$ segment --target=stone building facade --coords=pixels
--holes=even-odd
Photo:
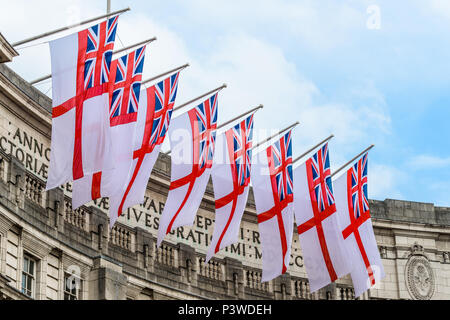
[[[214,222],[214,203],[212,185],[208,186],[193,227],[180,227],[169,235],[160,248],[156,250],[156,237],[160,215],[164,206],[170,180],[170,157],[160,154],[148,185],[145,203],[127,210],[110,231],[107,212],[109,203],[104,199],[93,202],[76,210],[71,209],[71,184],[45,192],[45,182],[47,177],[50,151],[51,121],[51,100],[37,90],[6,66],[17,53],[0,34],[0,299],[288,299],[354,299],[351,278],[345,277],[311,295],[297,234],[295,230],[290,267],[286,274],[266,283],[261,283],[261,252],[253,194],[249,192],[249,200],[242,222],[239,242],[224,250],[206,265],[204,261]],[[386,275],[381,283],[363,295],[360,299],[450,299],[450,208],[436,207],[432,204],[387,199],[383,201],[370,201],[375,231]]]

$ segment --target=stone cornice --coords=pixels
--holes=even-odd
[[[18,53],[4,37],[0,32],[0,63],[9,62],[11,62],[14,57],[19,55]]]
[[[50,139],[51,125],[51,118],[50,111],[45,107],[44,107],[42,102],[50,102],[51,106],[51,100],[47,97],[43,99],[42,94],[36,93],[37,89],[32,88],[27,91],[23,90],[21,83],[26,81],[19,77],[4,65],[0,65],[0,84],[1,92],[10,99],[14,101],[17,105],[13,106],[1,104],[2,106],[19,118],[32,128]],[[19,106],[22,112],[26,113],[30,116],[24,117],[15,107]],[[40,102],[39,104],[36,100]]]

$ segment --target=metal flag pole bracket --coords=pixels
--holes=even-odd
[[[367,148],[360,153],[349,161],[343,165],[337,170],[331,174],[331,178],[332,177],[346,167],[361,156],[365,153],[367,152],[375,146],[373,143],[372,145]]]
[[[113,55],[116,55],[132,48],[138,47],[142,45],[145,45],[157,40],[157,37],[153,37],[148,39],[134,44],[123,48],[116,51],[113,51]]]
[[[119,10],[99,16],[85,20],[81,22],[64,27],[60,28],[35,36],[16,42],[12,44],[13,48],[23,44],[31,42],[35,40],[43,38],[52,35],[56,34],[60,32],[68,30],[72,28],[93,22],[100,19],[108,17],[114,15],[123,13],[130,10],[129,6],[128,8],[123,9]]]
[[[292,128],[296,127],[299,123],[299,120],[291,125],[283,129],[277,133],[273,135],[258,143],[258,144],[251,148],[251,150],[252,150],[267,142],[276,137],[282,134]]]
[[[229,120],[224,123],[219,125],[216,129],[217,130],[231,123],[236,120],[241,118],[251,113],[255,112],[260,109],[264,107],[263,106],[261,103],[260,105],[234,118]],[[165,153],[167,155],[171,153],[171,151],[170,150]]]
[[[320,146],[335,136],[332,133],[331,135],[315,145],[316,146],[311,147],[310,149],[299,156],[295,159],[293,160],[293,164],[308,154],[312,151]]]
[[[223,84],[223,85],[207,92],[199,96],[184,103],[174,108],[173,111],[179,110],[180,109],[190,104],[195,101],[207,96],[215,92],[218,92],[223,89],[227,87],[227,84]]]
[[[216,130],[217,130],[224,127],[229,124],[243,117],[247,116],[247,115],[257,111],[258,110],[264,107],[263,106],[262,104],[258,105],[258,106],[251,109],[244,113],[239,115],[234,118],[227,121],[226,122],[219,125]]]
[[[152,37],[152,38],[133,44],[115,51],[113,51],[113,55],[115,55],[130,49],[133,48],[138,47],[138,46],[150,43],[158,39],[156,37]],[[53,75],[49,74],[45,76],[44,76],[29,82],[32,85],[43,81],[51,78],[52,76]]]
[[[223,89],[227,87],[228,86],[224,83],[223,85],[207,92],[199,96],[184,103],[180,105],[173,109],[173,111],[179,110],[180,109],[188,105],[193,102],[209,95],[215,92],[218,92]],[[163,154],[168,155],[171,153],[171,150],[168,151]]]
[[[163,73],[157,75],[151,78],[145,80],[140,83],[143,85],[144,85],[150,82],[167,75],[172,73],[176,71],[184,69],[190,66],[190,65],[191,64],[187,63],[183,65],[172,69]]]

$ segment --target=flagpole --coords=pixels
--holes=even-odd
[[[168,71],[155,76],[151,78],[145,80],[140,83],[143,85],[144,85],[147,83],[162,77],[166,75],[170,74],[176,71],[181,70],[190,66],[190,65],[191,64],[187,63],[183,65],[172,69]]]
[[[180,109],[190,104],[195,101],[207,96],[217,91],[217,92],[227,87],[226,83],[225,85],[224,83],[223,85],[207,92],[199,96],[184,103],[174,108],[173,111],[179,110]]]
[[[128,8],[123,9],[119,10],[89,19],[72,25],[60,28],[35,36],[16,42],[12,44],[13,48],[23,44],[42,38],[71,29],[72,28],[86,24],[104,18],[114,15],[123,13],[130,10],[129,6]]]
[[[298,121],[293,124],[283,129],[277,133],[260,142],[255,146],[254,146],[250,149],[252,150],[265,143],[269,141],[273,138],[284,133],[284,132],[289,130],[289,129],[293,128],[299,124],[299,121]]]
[[[331,135],[314,146],[307,151],[303,153],[303,154],[299,156],[295,159],[294,159],[292,163],[294,164],[296,162],[315,149],[335,136],[333,134]]]
[[[152,38],[136,43],[123,48],[116,51],[113,51],[113,55],[116,54],[120,53],[129,49],[145,44],[150,43],[158,39],[156,37],[152,37]],[[30,82],[28,82],[32,85],[51,78],[52,76],[53,75],[49,74],[48,75],[41,77]]]
[[[264,107],[263,106],[261,103],[260,105],[234,118],[229,120],[226,122],[218,126],[216,130],[217,130],[239,119],[260,109]]]
[[[372,148],[374,147],[374,144],[373,144],[367,148],[342,166],[337,170],[331,174],[331,178],[332,177],[343,169],[351,163],[362,155],[367,152]]]
[[[142,45],[145,45],[152,42],[157,40],[157,37],[153,37],[148,39],[134,44],[123,48],[116,51],[113,51],[113,55],[118,54],[125,51],[130,49],[133,48],[138,47]]]
[[[244,116],[253,112],[255,112],[259,109],[264,107],[263,106],[261,103],[260,105],[238,116],[218,126],[216,129],[217,130],[234,121]],[[172,152],[171,151],[171,150],[168,151],[164,153],[167,155],[168,155]]]

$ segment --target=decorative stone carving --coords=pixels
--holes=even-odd
[[[379,246],[379,250],[381,258],[387,258],[387,247],[385,246]]]
[[[450,253],[448,252],[443,252],[443,262],[445,263],[449,263],[450,261]]]
[[[435,280],[433,271],[428,260],[425,256],[418,254],[413,253],[410,257],[406,265],[406,282],[408,290],[412,298],[416,300],[429,300],[433,296],[435,288]]]
[[[412,255],[424,255],[424,250],[423,246],[419,245],[416,241],[416,244],[415,242],[411,248]]]

